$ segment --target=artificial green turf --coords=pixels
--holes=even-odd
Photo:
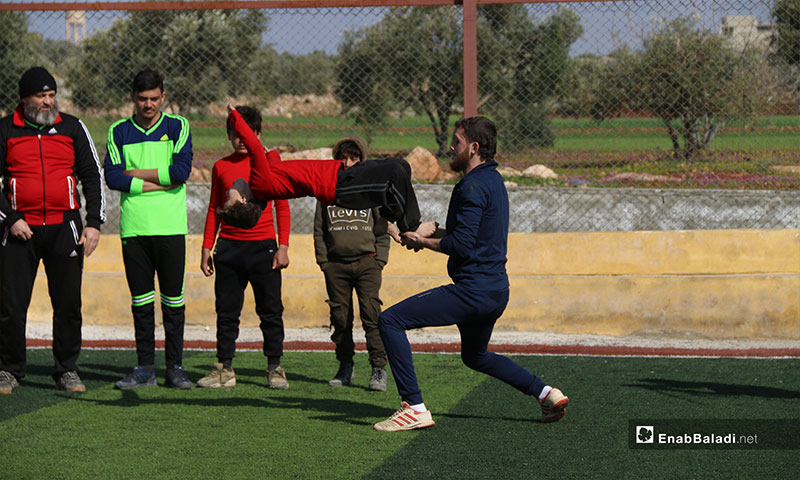
[[[242,352],[235,361],[238,384],[233,389],[176,391],[161,387],[122,392],[111,389],[113,382],[125,374],[136,356],[130,351],[83,351],[80,363],[89,392],[79,396],[56,391],[49,377],[50,350],[29,351],[30,374],[16,393],[0,399],[0,441],[4,455],[0,478],[371,478],[452,479],[481,478],[795,478],[800,466],[797,450],[631,450],[628,446],[628,418],[800,418],[799,359],[686,359],[517,356],[513,359],[563,390],[573,400],[564,420],[553,424],[537,423],[537,404],[506,385],[463,367],[457,355],[415,355],[420,383],[437,425],[423,431],[388,433],[371,431],[371,425],[392,413],[398,402],[390,374],[389,393],[367,392],[368,367],[364,353],[357,356],[356,387],[330,388],[326,382],[337,369],[333,353],[286,353],[283,362],[292,388],[284,392],[265,389],[264,358],[260,353]],[[211,352],[187,352],[184,364],[193,380],[205,374],[214,358]]]

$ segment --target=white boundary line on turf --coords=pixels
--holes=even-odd
[[[576,353],[524,353],[515,352],[511,353],[499,353],[499,355],[514,356],[588,357],[601,358],[664,358],[687,359],[739,359],[746,360],[750,359],[757,360],[798,360],[800,357],[788,356],[757,356],[735,355],[679,355],[657,354],[598,354]],[[102,350],[123,351],[132,351],[136,348],[118,347],[82,347],[82,350],[98,351]],[[283,352],[302,353],[335,353],[331,350],[289,349]],[[424,351],[420,352],[412,352],[413,355],[460,355],[460,352],[441,352]],[[184,351],[213,352],[215,348],[184,348]],[[261,349],[237,348],[238,352],[261,352]],[[33,346],[27,348],[33,350],[50,349],[50,346]],[[355,353],[367,353],[367,351],[357,349]],[[159,351],[163,351],[163,348],[155,348]]]

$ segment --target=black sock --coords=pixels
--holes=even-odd
[[[272,371],[276,369],[280,364],[280,357],[268,357],[268,371]]]
[[[152,365],[145,365],[141,366],[145,371],[152,374],[153,372],[154,374],[154,366]]]
[[[222,365],[224,369],[231,369],[232,367],[232,359],[219,359],[219,361]]]

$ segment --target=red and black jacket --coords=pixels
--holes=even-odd
[[[99,160],[92,139],[86,126],[74,116],[60,113],[54,125],[41,127],[25,120],[21,103],[12,115],[0,119],[0,172],[3,178],[3,193],[0,197],[0,220],[9,227],[22,217],[30,225],[52,225],[64,222],[64,214],[80,209],[80,197],[77,190],[77,180],[81,183],[86,205],[86,225],[99,229],[105,218],[105,200]]]

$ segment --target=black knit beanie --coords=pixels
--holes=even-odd
[[[24,98],[37,93],[45,91],[57,91],[56,81],[52,75],[43,67],[32,67],[23,73],[19,81],[19,90],[20,98]]]

